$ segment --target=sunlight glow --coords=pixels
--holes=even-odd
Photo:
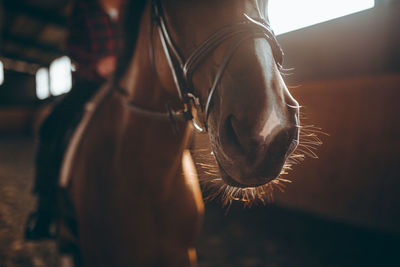
[[[49,74],[48,69],[44,68],[41,68],[37,71],[36,76],[36,96],[41,100],[48,98],[51,94],[50,95],[49,80]]]
[[[4,80],[4,67],[2,61],[0,61],[0,86],[3,84]]]
[[[375,7],[375,0],[301,0],[303,1],[295,0],[269,0],[269,18],[274,32],[278,35],[327,21],[354,13],[371,8]]]
[[[71,73],[72,67],[70,58],[66,56],[57,59],[52,62],[50,66],[50,90],[51,94],[55,96],[60,95],[66,93],[70,91],[72,86],[72,77]]]

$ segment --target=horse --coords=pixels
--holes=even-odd
[[[64,157],[60,175],[60,185],[63,189],[62,200],[62,215],[59,231],[61,249],[73,251],[77,265],[92,266],[196,266],[195,242],[201,228],[204,206],[195,165],[189,151],[192,133],[196,130],[208,134],[214,160],[219,169],[220,179],[235,197],[240,192],[248,198],[257,189],[275,182],[298,143],[300,130],[299,105],[291,95],[282,78],[281,71],[283,53],[267,20],[267,1],[253,0],[141,0],[128,3],[124,25],[125,38],[114,79],[103,87],[86,105],[83,117],[72,137]]]

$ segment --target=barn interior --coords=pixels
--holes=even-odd
[[[227,211],[217,200],[206,204],[204,225],[197,245],[199,266],[400,266],[398,254],[400,247],[400,159],[400,125],[398,117],[400,113],[400,36],[398,28],[400,24],[400,2],[396,0],[376,0],[373,8],[279,35],[278,39],[285,53],[286,82],[292,93],[302,106],[303,124],[317,126],[323,133],[319,135],[323,143],[317,150],[318,159],[308,158],[287,175],[292,182],[286,185],[284,192],[275,191],[273,202],[244,209],[236,202]],[[57,266],[56,244],[52,241],[33,243],[23,241],[23,230],[26,217],[35,206],[36,199],[31,193],[34,175],[34,159],[37,142],[37,132],[43,119],[60,96],[50,95],[44,98],[37,94],[37,72],[43,68],[48,69],[53,61],[66,55],[67,17],[71,8],[71,0],[2,0],[0,4],[0,136],[0,266]],[[200,136],[195,145],[202,146],[204,142]]]

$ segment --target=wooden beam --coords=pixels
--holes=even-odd
[[[61,55],[59,56],[65,55],[66,52],[58,46],[45,44],[34,40],[33,39],[20,36],[13,34],[7,33],[9,34],[4,34],[3,39],[3,43],[10,42],[15,43],[22,46],[29,47],[51,54],[56,54]]]
[[[48,67],[51,62],[50,62],[46,60],[41,60],[33,59],[28,57],[13,53],[2,53],[2,55],[0,58],[0,60],[4,60],[9,59],[15,61],[21,61],[30,64],[36,65],[40,67]],[[7,66],[3,66],[6,68],[7,68]]]
[[[57,25],[61,27],[66,28],[67,22],[66,18],[53,10],[39,8],[35,6],[27,4],[21,3],[21,1],[4,1],[4,5],[5,13],[12,12],[25,15],[47,23],[51,23]]]

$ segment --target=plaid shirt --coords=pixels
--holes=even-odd
[[[79,0],[75,2],[75,6],[68,20],[69,34],[67,41],[67,48],[70,57],[76,66],[76,70],[75,74],[77,78],[89,81],[100,82],[104,80],[96,71],[97,61],[106,56],[116,55],[117,47],[120,38],[119,29],[117,22],[112,21],[110,17],[104,10],[97,0]]]

